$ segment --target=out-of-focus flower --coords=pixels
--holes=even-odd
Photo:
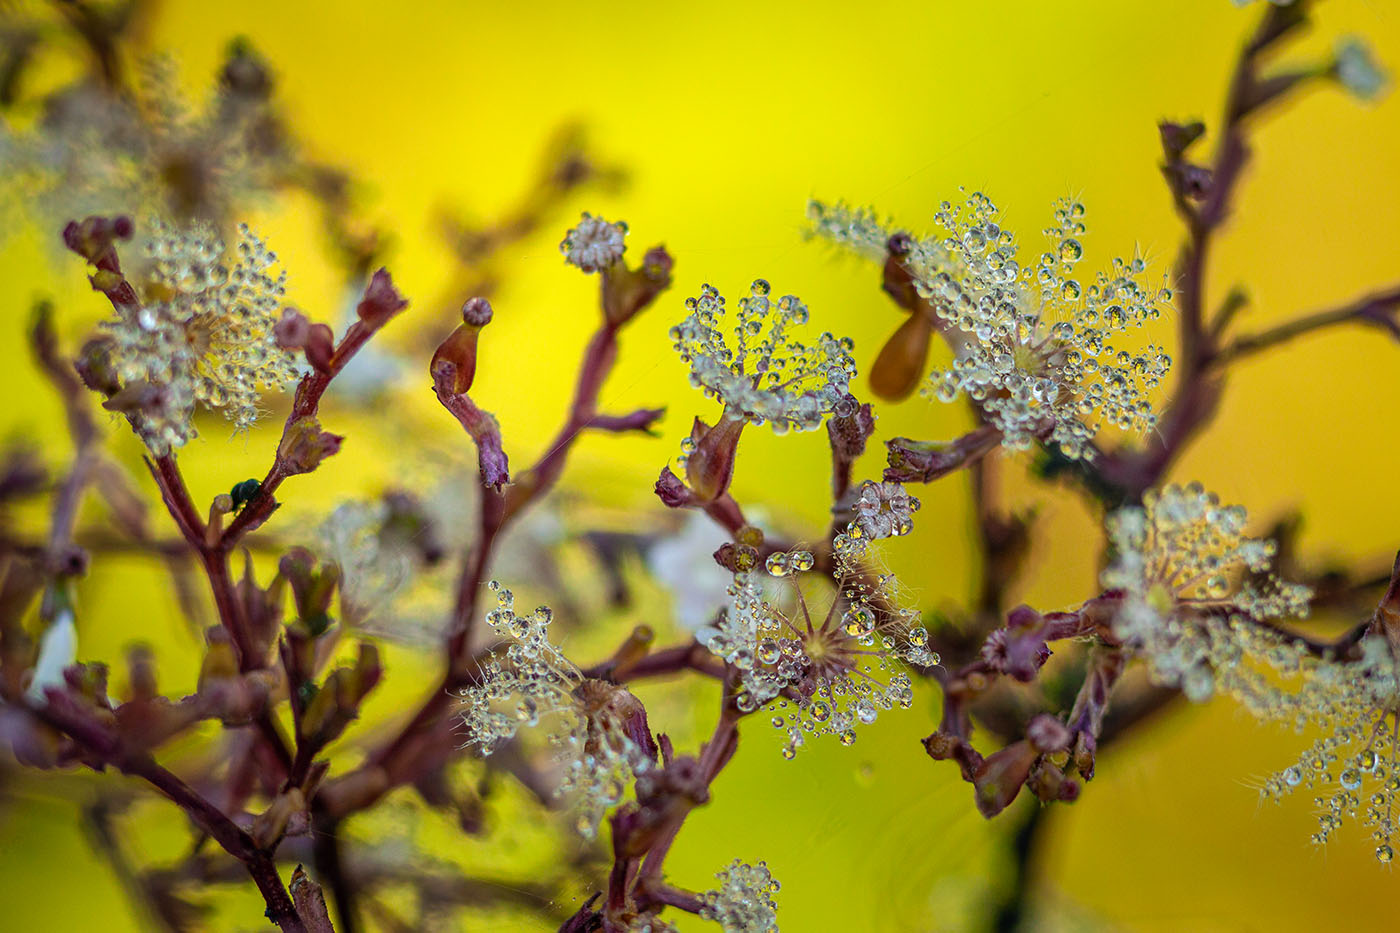
[[[348,622],[358,625],[386,609],[397,595],[411,580],[415,567],[414,555],[396,542],[386,541],[383,532],[390,512],[385,502],[350,501],[338,506],[316,530],[316,552],[339,567],[341,574],[340,591],[343,611]]]
[[[1112,622],[1115,633],[1127,646],[1147,660],[1157,680],[1180,688],[1195,702],[1210,698],[1224,677],[1229,693],[1253,692],[1239,663],[1245,649],[1271,655],[1275,649],[1273,636],[1251,634],[1252,627],[1229,617],[1241,613],[1259,619],[1305,616],[1311,594],[1308,588],[1266,576],[1262,584],[1249,581],[1247,575],[1265,575],[1276,548],[1272,542],[1244,536],[1247,513],[1241,505],[1226,506],[1195,482],[1185,487],[1172,485],[1144,497],[1143,506],[1120,509],[1108,519],[1108,533],[1116,558],[1102,575],[1103,586],[1122,591],[1122,605]]]
[[[1319,827],[1311,841],[1324,845],[1347,818],[1371,828],[1378,862],[1389,863],[1395,858],[1394,839],[1400,829],[1400,741],[1400,670],[1393,645],[1382,635],[1371,635],[1360,642],[1360,660],[1344,663],[1327,659],[1307,668],[1305,682],[1295,694],[1280,693],[1266,713],[1270,717],[1301,728],[1309,725],[1318,727],[1323,735],[1307,748],[1297,762],[1268,777],[1261,791],[1265,797],[1277,800],[1301,786],[1315,791]]]
[[[281,347],[274,334],[285,290],[285,271],[274,278],[269,271],[278,259],[246,226],[241,226],[236,256],[228,256],[224,243],[211,228],[200,224],[180,231],[156,222],[146,240],[146,267],[139,279],[143,301],[118,305],[115,319],[105,322],[111,366],[123,389],[107,406],[130,415],[137,431],[154,453],[164,453],[196,436],[192,418],[197,403],[222,412],[239,430],[251,426],[258,416],[259,388],[279,388],[299,375],[295,354]]]
[[[809,321],[808,308],[795,296],[787,295],[775,302],[770,299],[770,283],[760,279],[751,284],[750,295],[740,300],[737,319],[729,319],[724,300],[713,286],[705,284],[699,297],[686,300],[689,315],[670,331],[677,352],[690,367],[690,383],[726,406],[722,421],[736,419],[756,424],[770,423],[775,432],[816,429],[848,394],[848,384],[856,372],[849,338],[838,339],[826,331],[809,346],[792,332]]]
[[[693,511],[687,517],[679,533],[659,538],[646,552],[647,565],[654,577],[671,592],[676,620],[688,630],[697,631],[711,622],[718,610],[726,604],[731,575],[715,562],[712,555],[728,538],[709,517]]]
[[[553,612],[544,606],[525,616],[515,613],[513,593],[492,581],[489,585],[497,594],[498,606],[485,616],[492,629],[509,643],[502,654],[482,662],[478,683],[462,690],[462,721],[467,742],[488,756],[503,741],[514,736],[521,727],[533,727],[548,719],[555,725],[549,736],[564,770],[558,793],[574,797],[579,812],[577,827],[582,835],[592,838],[605,811],[621,802],[629,782],[655,765],[657,750],[641,703],[625,688],[608,682],[587,678],[547,638]]]
[[[1358,99],[1368,101],[1377,99],[1388,83],[1388,75],[1376,61],[1368,44],[1355,36],[1339,39],[1336,48],[1335,73],[1337,79],[1348,92]]]
[[[568,231],[559,246],[568,264],[575,266],[587,274],[602,271],[621,260],[625,251],[625,239],[628,229],[625,222],[611,222],[584,212],[578,225]]]
[[[921,506],[920,500],[910,495],[901,483],[868,481],[862,484],[855,506],[857,526],[870,538],[874,539],[906,535],[912,528],[912,516]]]
[[[225,230],[237,208],[288,183],[300,166],[295,147],[271,104],[272,77],[266,65],[244,42],[231,45],[218,85],[202,107],[191,107],[178,91],[178,79],[169,58],[147,60],[131,93],[121,93],[89,78],[63,87],[42,99],[42,116],[31,129],[19,130],[0,121],[0,164],[8,191],[25,193],[25,207],[47,229],[57,229],[67,219],[102,213],[147,211],[172,222],[208,221]]]
[[[719,924],[726,933],[778,933],[777,906],[772,897],[782,887],[772,876],[764,860],[751,865],[737,858],[730,866],[716,874],[720,887],[703,895],[703,916]]]
[[[26,694],[27,699],[40,706],[48,703],[44,692],[49,688],[63,688],[67,683],[63,672],[77,661],[77,633],[72,608],[65,603],[59,606],[52,621],[43,633],[36,662]]]

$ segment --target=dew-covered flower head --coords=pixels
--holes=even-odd
[[[758,424],[769,423],[776,432],[814,429],[847,399],[849,382],[856,373],[850,338],[837,338],[825,331],[809,344],[798,335],[809,319],[808,307],[792,294],[772,301],[770,284],[761,278],[752,284],[749,295],[739,300],[737,314],[731,316],[720,293],[707,283],[699,296],[685,301],[689,315],[670,331],[676,350],[689,366],[691,383],[725,405],[727,415]]]
[[[1214,693],[1217,669],[1235,664],[1238,651],[1223,620],[1238,612],[1259,620],[1306,615],[1310,591],[1304,586],[1281,582],[1267,573],[1276,548],[1273,542],[1244,535],[1248,513],[1241,505],[1222,505],[1217,496],[1195,483],[1183,487],[1172,485],[1145,495],[1143,505],[1119,509],[1108,518],[1108,532],[1115,559],[1102,575],[1103,586],[1122,592],[1122,604],[1113,621],[1114,633],[1150,663],[1158,680],[1181,687],[1191,699],[1203,700]]]
[[[1092,437],[1105,425],[1136,432],[1152,431],[1157,418],[1149,397],[1172,362],[1159,346],[1132,346],[1125,335],[1159,316],[1171,301],[1170,289],[1149,284],[1143,259],[1114,259],[1109,269],[1089,277],[1081,274],[1085,209],[1078,201],[1063,198],[1055,207],[1053,223],[1044,230],[1049,246],[1032,265],[1022,263],[1015,234],[1001,224],[999,208],[979,191],[958,204],[944,201],[935,217],[937,232],[922,239],[899,236],[900,260],[956,353],[952,365],[931,371],[925,391],[944,402],[967,396],[978,404],[1004,436],[1004,445],[1023,450],[1038,440],[1052,441],[1067,457],[1086,457]],[[896,234],[869,210],[813,202],[808,211],[814,233],[864,255],[884,256]]]
[[[1365,637],[1358,646],[1359,659],[1346,662],[1327,659],[1313,663],[1301,688],[1293,694],[1280,693],[1267,713],[1299,729],[1313,725],[1322,733],[1295,762],[1270,776],[1260,788],[1264,797],[1277,800],[1299,788],[1312,792],[1319,826],[1311,841],[1325,845],[1347,820],[1370,828],[1376,860],[1385,863],[1393,862],[1395,837],[1400,833],[1400,690],[1400,669],[1393,646],[1384,635],[1375,634]]]
[[[707,892],[702,898],[703,905],[702,916],[719,924],[726,933],[778,933],[776,906],[772,896],[780,890],[780,884],[773,878],[764,860],[751,865],[737,858],[729,867],[717,873],[716,877],[720,884],[718,889]]]
[[[920,269],[916,283],[943,322],[972,337],[962,344],[953,365],[930,374],[929,391],[944,402],[965,394],[980,404],[1012,448],[1027,448],[1036,438],[1047,437],[1069,457],[1084,457],[1093,438],[1105,424],[1136,433],[1153,430],[1157,418],[1149,396],[1167,372],[1171,360],[1159,346],[1134,347],[1124,339],[1127,333],[1160,316],[1170,300],[1170,291],[1147,283],[1143,259],[1114,259],[1109,270],[1083,277],[1077,267],[1083,258],[1084,206],[1066,198],[1057,204],[1052,225],[1044,230],[1049,245],[1031,268],[1020,265],[1014,235],[1000,225],[998,208],[985,195],[973,194],[959,207],[945,201],[935,219],[943,231],[943,247],[954,262],[950,267]]]
[[[232,254],[211,227],[201,224],[179,229],[155,223],[145,244],[145,267],[139,282],[143,300],[139,304],[118,306],[116,317],[103,325],[110,338],[110,357],[116,376],[127,390],[146,389],[152,398],[132,416],[137,430],[154,452],[164,453],[196,436],[192,418],[196,404],[221,412],[240,430],[252,426],[259,413],[260,389],[280,388],[299,374],[296,355],[278,345],[274,332],[285,292],[285,272],[272,275],[278,257],[244,225],[239,226],[239,240]]]
[[[625,251],[625,237],[629,229],[624,222],[609,222],[600,217],[584,212],[578,225],[568,231],[559,246],[568,264],[575,266],[586,273],[598,272],[608,268],[622,259]]]
[[[573,799],[578,812],[577,829],[591,839],[606,810],[621,802],[629,782],[654,764],[656,750],[641,703],[623,687],[585,677],[547,637],[553,614],[547,606],[526,614],[515,613],[513,593],[491,582],[498,604],[485,618],[495,633],[507,642],[504,651],[482,662],[477,683],[461,690],[461,715],[466,741],[487,756],[522,728],[550,722],[549,742],[556,748],[563,773],[558,793]]]
[[[831,587],[830,602],[824,614],[814,615],[799,578],[816,567],[812,553],[802,550],[770,554],[762,568],[735,573],[730,602],[713,627],[697,633],[711,652],[739,668],[743,688],[735,703],[747,713],[773,703],[772,725],[786,732],[785,757],[792,758],[810,736],[835,735],[844,746],[856,742],[856,727],[874,722],[882,711],[909,707],[913,702],[912,682],[905,665],[932,666],[940,659],[928,647],[928,634],[916,613],[895,607],[896,582],[891,575],[871,572],[862,561],[870,539],[855,521],[835,538],[835,570],[823,585]],[[767,599],[763,577],[787,578],[791,585],[791,602]]]

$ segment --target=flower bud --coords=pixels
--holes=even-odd
[[[278,458],[285,472],[291,475],[309,473],[316,469],[324,459],[339,451],[344,438],[321,430],[320,422],[313,416],[305,416],[292,423],[285,432],[278,451]]]
[[[928,317],[917,309],[895,332],[883,346],[870,371],[870,386],[875,395],[888,401],[899,401],[911,395],[924,377],[930,342],[934,329]]]
[[[90,339],[84,343],[74,366],[84,385],[89,389],[110,397],[118,392],[122,386],[112,356],[112,339],[107,334]]]
[[[117,240],[130,240],[134,231],[134,225],[129,217],[121,215],[114,218],[90,216],[80,222],[74,221],[68,223],[62,233],[64,243],[68,249],[82,257],[98,270],[120,274],[120,266],[115,244]]]
[[[746,421],[742,418],[732,417],[725,413],[713,428],[707,426],[697,417],[694,422],[691,437],[695,442],[695,448],[690,454],[685,465],[687,486],[700,502],[711,502],[727,492],[733,476],[738,443]]]
[[[1025,734],[1028,741],[1041,753],[1061,752],[1068,748],[1071,740],[1070,730],[1056,718],[1047,714],[1040,714],[1033,718],[1027,726]]]
[[[475,297],[468,300],[462,307],[463,324],[459,325],[437,349],[430,364],[430,371],[436,383],[442,384],[445,391],[457,396],[469,391],[473,382],[477,364],[477,345],[479,332],[493,317],[492,309],[487,299]]]
[[[291,585],[299,620],[305,624],[313,636],[318,636],[326,630],[330,623],[328,612],[335,590],[340,580],[340,568],[332,563],[323,563],[317,568],[314,556],[306,548],[294,547],[279,562],[279,572]]]
[[[282,314],[273,329],[275,339],[281,348],[291,350],[305,348],[310,337],[311,323],[308,318],[295,308],[289,306],[284,308]]]
[[[603,269],[602,299],[605,316],[610,323],[619,326],[654,302],[657,297],[671,285],[674,260],[663,246],[656,246],[647,252],[640,267],[631,270],[619,262]]]
[[[660,476],[654,486],[654,490],[663,503],[670,508],[682,508],[696,503],[692,493],[672,471],[668,465],[662,469]]]
[[[394,287],[390,274],[383,267],[374,272],[363,296],[357,307],[357,315],[366,325],[375,330],[379,329],[408,305],[408,301],[402,297]]]
[[[280,794],[273,800],[268,809],[254,818],[250,834],[260,847],[270,850],[287,833],[295,817],[299,828],[305,828],[307,803],[300,788],[292,787]]]
[[[327,324],[317,323],[310,326],[303,349],[308,362],[318,373],[327,374],[332,373],[332,362],[335,350],[334,333]]]
[[[984,759],[975,769],[973,775],[976,805],[983,816],[989,819],[1004,810],[1016,797],[1029,776],[1032,766],[1040,754],[1027,740],[1021,740],[1005,747]]]
[[[1169,162],[1176,162],[1191,145],[1204,135],[1205,125],[1200,121],[1183,124],[1165,120],[1159,123],[1159,131],[1164,154]]]

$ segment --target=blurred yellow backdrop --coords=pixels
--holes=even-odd
[[[603,157],[628,169],[628,186],[572,205],[629,222],[633,249],[663,241],[676,258],[676,290],[628,331],[603,406],[669,405],[663,439],[591,437],[579,445],[564,484],[661,521],[650,486],[696,414],[714,414],[688,384],[665,333],[703,281],[733,295],[757,275],[805,298],[819,326],[852,335],[863,367],[901,317],[879,292],[877,270],[801,238],[808,197],[870,203],[918,231],[960,186],[988,191],[1031,249],[1056,197],[1074,192],[1087,203],[1093,264],[1140,247],[1165,272],[1180,234],[1159,171],[1158,117],[1217,119],[1233,53],[1258,14],[1222,0],[647,4],[294,3],[245,0],[236,4],[170,3],[160,8],[150,46],[174,49],[192,94],[204,88],[230,36],[247,34],[279,71],[279,98],[314,153],[360,178],[371,216],[396,237],[388,261],[419,322],[452,320],[453,306],[438,305],[453,265],[432,220],[443,203],[484,219],[509,206],[531,180],[547,135],[564,121],[582,121]],[[1356,831],[1325,852],[1311,849],[1308,801],[1261,809],[1249,781],[1286,763],[1302,739],[1258,726],[1225,701],[1172,715],[1108,754],[1080,802],[1051,813],[1040,888],[1049,928],[1300,930],[1387,922],[1397,884]],[[789,763],[759,727],[686,827],[669,863],[679,883],[702,888],[732,857],[766,858],[782,883],[780,923],[788,931],[966,930],[999,883],[1007,825],[983,822],[952,765],[929,762],[917,741],[936,723],[937,698],[926,690],[913,711],[884,717],[852,749],[817,744]],[[1303,513],[1302,555],[1381,569],[1400,542],[1400,498],[1394,490],[1400,351],[1375,331],[1330,331],[1238,367],[1217,422],[1172,476],[1200,480],[1265,521],[1295,507]],[[1321,86],[1258,124],[1253,160],[1214,265],[1215,301],[1237,282],[1253,297],[1242,330],[1337,304],[1400,276],[1400,98],[1366,106]],[[512,248],[473,396],[499,416],[512,457],[528,463],[556,428],[593,318],[593,283],[559,261],[560,224]],[[0,811],[0,924],[22,930],[135,929],[117,883],[74,826],[73,805],[39,799]],[[56,294],[70,339],[104,312],[71,259],[42,272],[52,249],[26,239],[11,243],[0,267],[10,283],[1,383],[5,430],[63,445],[56,404],[23,361],[19,335],[32,294]],[[818,532],[828,505],[825,439],[818,434],[779,438],[747,431],[734,492],[798,534]],[[117,662],[138,613],[143,637],[186,659],[196,652],[151,568],[118,562],[96,567],[82,595],[93,615],[82,634],[82,657]],[[1043,506],[1035,556],[1022,599],[1049,610],[1091,594],[1098,543],[1094,520],[1072,497],[1016,478],[1014,501]],[[965,476],[925,489],[915,532],[890,551],[925,606],[963,600],[972,580]],[[255,218],[289,269],[291,301],[325,320],[340,307],[337,281],[305,204],[290,202]],[[358,423],[342,453],[311,480],[288,483],[301,513],[383,488],[403,467],[372,424]],[[1400,68],[1400,17],[1381,0],[1330,0],[1295,55],[1323,57],[1339,34],[1364,35],[1382,62]],[[267,428],[230,440],[212,428],[182,456],[198,501],[264,469],[273,435]],[[965,409],[917,400],[881,411],[881,436],[953,437],[970,424]],[[424,376],[421,422],[455,430],[432,406]],[[166,809],[166,846],[179,837],[179,815]],[[167,688],[192,688],[172,661]],[[860,470],[879,471],[879,451]]]

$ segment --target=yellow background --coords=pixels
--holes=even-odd
[[[435,208],[448,203],[484,220],[510,205],[533,177],[546,135],[563,121],[582,120],[604,158],[627,167],[629,186],[570,205],[629,221],[633,250],[663,241],[676,258],[676,290],[626,332],[620,364],[603,393],[606,409],[669,404],[663,440],[588,437],[578,446],[564,485],[637,510],[642,525],[663,520],[649,486],[702,405],[665,335],[703,281],[733,296],[759,275],[809,302],[816,325],[854,336],[862,367],[899,320],[871,267],[801,238],[808,197],[871,203],[917,231],[960,185],[989,192],[1030,251],[1056,197],[1075,193],[1089,206],[1088,268],[1139,247],[1165,271],[1180,236],[1159,172],[1158,117],[1217,119],[1233,53],[1258,14],[1223,1],[1141,2],[560,4],[299,4],[246,0],[235,4],[167,4],[150,44],[174,49],[191,91],[204,86],[231,35],[247,34],[280,72],[279,98],[314,153],[362,179],[370,215],[396,236],[389,263],[421,327],[453,318],[442,296],[453,262],[433,226]],[[1325,853],[1309,847],[1310,802],[1260,808],[1249,781],[1286,763],[1304,739],[1259,727],[1225,701],[1178,713],[1109,753],[1080,802],[1051,813],[1040,893],[1059,927],[1250,930],[1343,928],[1392,917],[1396,881],[1353,827]],[[850,749],[819,742],[788,763],[760,723],[684,831],[669,864],[677,882],[702,889],[732,857],[766,858],[779,881],[783,930],[962,930],[1000,883],[1004,824],[983,822],[952,765],[929,762],[916,741],[936,723],[937,700],[926,691],[913,711],[885,716]],[[1265,521],[1292,508],[1304,513],[1303,555],[1381,569],[1400,542],[1395,419],[1400,351],[1376,330],[1332,331],[1238,366],[1218,420],[1172,476],[1200,480]],[[1400,99],[1364,106],[1326,85],[1258,123],[1252,161],[1214,262],[1212,305],[1236,282],[1253,296],[1242,331],[1343,302],[1400,277]],[[570,216],[510,251],[473,397],[498,415],[514,462],[528,463],[556,428],[582,344],[595,322],[593,283],[563,265],[555,247]],[[74,826],[74,809],[29,785],[0,811],[0,926],[25,930],[130,929],[125,899]],[[21,359],[20,332],[32,294],[57,294],[70,339],[103,312],[71,258],[43,273],[49,250],[23,240],[7,247],[3,426],[63,448],[55,404]],[[117,560],[95,569],[83,592],[82,658],[116,661],[133,636],[159,643],[168,690],[191,689],[196,648],[174,618],[158,570]],[[825,441],[819,434],[779,438],[747,431],[734,492],[798,534],[816,534],[828,504]],[[1043,506],[1033,562],[1021,598],[1049,610],[1091,594],[1097,545],[1094,519],[1070,496],[1016,479],[1013,501]],[[963,600],[972,576],[965,476],[924,491],[915,533],[890,552],[926,608]],[[295,201],[256,218],[289,269],[291,301],[326,320],[342,301],[306,205]],[[348,494],[375,494],[402,469],[368,418],[320,474],[285,486],[308,513]],[[1381,0],[1324,2],[1294,57],[1323,56],[1340,33],[1365,35],[1381,61],[1400,68],[1400,11]],[[271,426],[229,441],[213,428],[182,457],[199,502],[266,467]],[[917,400],[881,411],[881,436],[953,437],[969,425],[964,409]],[[175,810],[154,805],[150,854],[171,857],[183,830]],[[713,713],[708,692],[690,723],[657,724],[694,737]],[[432,666],[393,654],[388,684]],[[381,716],[414,697],[404,684],[375,699]],[[430,404],[424,377],[422,423],[456,431]]]

